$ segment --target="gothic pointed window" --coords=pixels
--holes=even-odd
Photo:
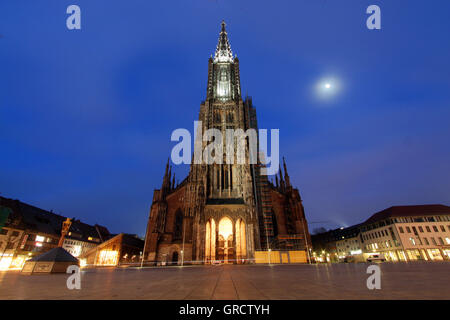
[[[278,225],[275,212],[272,209],[272,222],[273,232],[273,236],[275,236],[275,238],[278,234]]]
[[[232,167],[230,164],[230,188],[232,191],[233,187],[233,174]]]
[[[219,123],[221,122],[221,117],[219,112],[215,112],[214,117],[214,122]]]
[[[227,121],[228,123],[232,123],[234,122],[234,118],[232,113],[231,112],[227,114]]]
[[[216,173],[216,189],[219,190],[220,188],[220,172],[218,167],[215,167]]]
[[[229,100],[231,97],[231,80],[229,66],[228,64],[220,64],[218,70],[216,88],[216,95],[219,100]]]
[[[179,209],[178,209],[175,215],[175,222],[174,229],[173,240],[180,240],[182,239],[182,235],[183,215],[181,210]]]
[[[228,176],[229,178],[228,168],[224,166],[224,189],[228,189],[229,187],[229,181]]]

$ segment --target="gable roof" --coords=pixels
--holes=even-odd
[[[33,231],[50,235],[60,236],[61,234],[62,224],[67,218],[52,212],[44,210],[22,202],[18,200],[14,200],[0,197],[0,205],[11,208],[17,220],[20,221],[19,227],[29,229]],[[108,228],[98,225],[92,226],[75,219],[72,219],[72,223],[69,231],[73,232],[81,236],[81,240],[88,241],[88,237],[99,238],[103,241],[108,237],[109,233]]]

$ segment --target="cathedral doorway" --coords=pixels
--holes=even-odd
[[[179,256],[177,251],[175,251],[174,253],[173,251],[172,260],[171,264],[174,265],[178,265],[178,256]]]
[[[235,263],[239,264],[244,263],[247,257],[246,234],[246,226],[244,221],[240,217],[235,223],[228,217],[222,217],[217,225],[213,218],[211,218],[206,222],[205,235],[205,263],[209,264],[220,263],[226,264]]]
[[[219,234],[218,248],[217,252],[219,261],[226,264],[235,262],[235,253],[233,241],[233,224],[230,218],[224,217],[219,221],[218,236]]]

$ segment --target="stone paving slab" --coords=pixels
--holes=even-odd
[[[23,275],[16,271],[0,272],[0,299],[174,299],[178,300],[257,299],[421,299],[450,299],[450,262],[415,262],[411,263],[386,263],[378,264],[381,269],[381,290],[368,290],[365,282],[369,276],[366,271],[369,264],[278,265],[235,265],[168,267],[130,268],[87,269],[82,271],[81,280],[81,290],[69,290],[65,284],[69,274]]]

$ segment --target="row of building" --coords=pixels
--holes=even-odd
[[[312,236],[312,260],[316,262],[365,262],[370,255],[381,254],[388,261],[439,261],[450,260],[450,207],[443,205],[416,205],[414,206],[394,206],[376,213],[362,223],[349,227],[332,230]],[[21,269],[26,260],[58,246],[63,222],[68,218],[30,205],[20,201],[0,197],[0,270]],[[107,228],[98,224],[90,225],[72,218],[72,223],[63,243],[62,247],[80,260],[81,266],[109,266],[140,264],[145,242],[137,236],[123,233],[111,234]]]
[[[21,269],[26,260],[46,252],[58,246],[61,235],[62,223],[68,218],[27,204],[17,200],[0,197],[0,270]],[[111,234],[107,228],[98,224],[90,225],[71,218],[72,222],[68,234],[64,237],[63,248],[79,259],[81,265],[110,266],[139,263],[145,242],[137,236],[123,233],[117,234]]]
[[[414,261],[418,260],[433,261],[450,260],[450,207],[443,205],[415,205],[411,206],[394,206],[381,211],[374,214],[363,223],[349,227],[332,230],[312,236],[313,252],[314,259],[319,262],[335,262],[366,261],[369,255],[380,254],[388,261]]]

